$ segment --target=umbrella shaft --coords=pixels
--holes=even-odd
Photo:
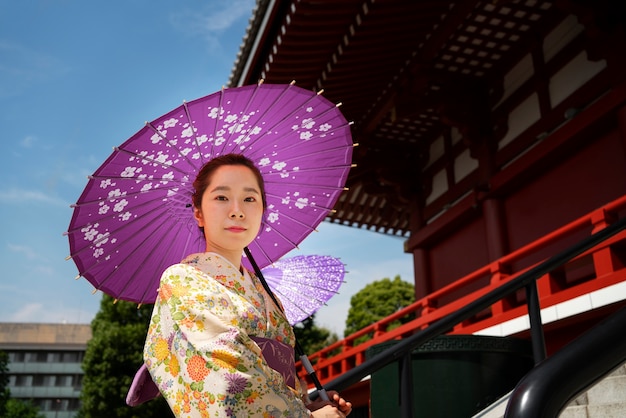
[[[320,397],[324,400],[330,400],[326,392],[326,391],[317,377],[316,373],[304,351],[297,340],[295,341],[296,351],[302,362],[308,374],[311,378],[317,389]],[[279,309],[281,309],[281,305],[276,298],[266,281],[261,271],[253,257],[249,249],[245,246],[244,251],[255,271],[255,273],[261,282],[264,288]]]

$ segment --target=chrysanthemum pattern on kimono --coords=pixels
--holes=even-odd
[[[257,278],[247,272],[243,274],[224,258],[214,253],[201,253],[187,257],[182,263],[171,266],[163,273],[144,349],[144,359],[152,377],[177,417],[309,417],[310,413],[299,398],[299,388],[287,387],[281,374],[267,365],[258,346],[250,337],[270,338],[292,346],[296,343],[292,328],[280,310],[270,300]]]

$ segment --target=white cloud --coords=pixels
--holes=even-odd
[[[182,10],[172,15],[170,20],[174,28],[179,31],[194,36],[200,36],[206,39],[211,47],[217,47],[219,44],[219,35],[232,27],[234,23],[241,19],[250,17],[255,3],[254,0],[228,0],[224,1],[219,1],[209,2],[207,8],[203,11],[187,9]]]
[[[18,310],[14,312],[6,322],[42,323],[90,323],[96,312],[89,312],[84,310],[78,309],[56,308],[45,305],[41,303],[27,303]]]
[[[41,303],[29,303],[24,305],[10,317],[10,322],[43,322],[38,319],[46,316]]]
[[[4,56],[0,64],[0,97],[8,97],[18,95],[24,90],[28,88],[32,85],[48,81],[68,71],[67,67],[54,57],[45,52],[34,50],[20,44],[0,39],[0,55]]]
[[[27,203],[40,203],[49,204],[55,206],[60,206],[67,207],[68,203],[60,198],[46,194],[40,191],[32,190],[23,190],[15,188],[5,190],[0,190],[0,202],[7,203],[18,203],[22,204]]]
[[[36,138],[33,136],[27,135],[29,136],[24,137],[20,142],[20,146],[24,148],[32,148],[35,142],[36,142]]]
[[[33,250],[29,247],[21,245],[8,243],[8,249],[12,252],[21,254],[25,256],[26,258],[30,260],[38,258],[38,254]]]

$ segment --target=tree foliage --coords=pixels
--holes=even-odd
[[[308,318],[294,326],[294,332],[299,343],[305,353],[308,354],[314,353],[330,345],[338,340],[338,336],[326,328],[317,326],[314,321],[314,314]]]
[[[352,334],[384,318],[413,303],[415,299],[414,286],[410,283],[401,280],[400,276],[396,276],[393,281],[387,278],[368,284],[351,298],[351,304],[346,321],[345,336]],[[389,325],[387,329],[390,330],[399,326],[403,323],[410,321],[414,317],[408,317],[394,322]],[[356,344],[371,339],[374,335],[368,335],[355,340]]]
[[[4,418],[45,418],[45,415],[35,406],[30,402],[12,398],[6,402],[6,408],[4,414],[0,415]]]
[[[159,397],[136,407],[131,407],[126,404],[125,400],[135,373],[143,362],[142,353],[153,305],[144,305],[139,307],[134,303],[122,301],[115,303],[111,297],[104,295],[99,310],[91,324],[92,330],[92,338],[88,343],[83,364],[84,376],[81,397],[81,407],[77,417],[86,418],[114,417],[125,418],[164,417],[173,416],[164,398]]]
[[[8,371],[8,362],[9,362],[7,353],[3,351],[0,351],[0,417],[5,416],[4,414],[6,410],[7,402],[10,397],[10,391],[8,387],[9,380]]]

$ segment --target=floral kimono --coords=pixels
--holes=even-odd
[[[244,270],[243,274],[226,259],[215,253],[202,253],[189,256],[179,264],[171,266],[163,273],[144,349],[144,362],[155,383],[177,417],[309,417],[310,413],[302,402],[293,364],[293,349],[295,338],[291,327],[284,315],[267,294],[258,279]]]

